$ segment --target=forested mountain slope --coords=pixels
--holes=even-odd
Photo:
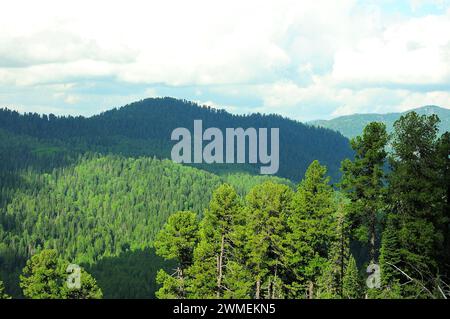
[[[161,267],[161,259],[153,255],[149,249],[155,236],[170,215],[179,210],[192,210],[201,213],[209,202],[213,190],[222,183],[226,181],[232,184],[244,194],[253,186],[270,178],[289,185],[288,181],[270,177],[254,177],[246,175],[220,177],[201,170],[176,164],[169,160],[159,160],[146,157],[136,159],[110,155],[103,157],[94,155],[80,159],[77,164],[55,169],[49,173],[40,173],[28,170],[2,176],[0,216],[0,274],[8,288],[15,287],[12,293],[18,295],[17,279],[26,259],[39,249],[54,248],[64,257],[73,262],[88,265],[109,289],[104,289],[105,297],[152,297],[155,284],[153,271]],[[130,265],[130,261],[123,257],[142,259],[141,264],[130,268],[148,275],[147,281],[129,271],[123,270],[123,264]],[[116,278],[115,261],[122,276],[127,277]],[[136,278],[140,278],[141,283],[136,289]]]
[[[193,120],[198,119],[203,120],[203,128],[216,127],[221,129],[242,127],[267,128],[280,128],[280,167],[278,175],[296,181],[300,180],[309,164],[316,159],[328,166],[330,175],[335,178],[339,175],[340,161],[352,155],[347,139],[338,133],[326,129],[312,127],[280,116],[255,114],[247,115],[234,115],[225,111],[200,106],[191,102],[169,98],[154,98],[140,101],[87,118],[83,117],[57,117],[53,115],[21,114],[5,109],[0,109],[0,135],[7,145],[0,146],[0,157],[6,159],[0,166],[11,168],[21,168],[33,163],[38,167],[57,166],[77,158],[78,154],[88,152],[120,154],[126,156],[155,156],[159,158],[169,158],[173,143],[170,139],[172,130],[178,127],[186,127],[193,133]],[[203,169],[218,173],[233,171],[259,172],[258,167],[247,165],[205,165],[199,166]],[[15,160],[8,160],[11,150],[15,155]]]
[[[365,126],[371,122],[380,122],[385,123],[388,131],[390,134],[392,131],[394,122],[402,116],[410,111],[402,113],[374,114],[356,114],[338,117],[330,120],[321,120],[309,122],[309,124],[319,127],[327,128],[341,133],[348,138],[352,138],[361,134]],[[436,106],[425,106],[411,111],[415,111],[418,115],[430,115],[437,114],[441,121],[439,126],[441,134],[447,131],[450,131],[450,110]]]

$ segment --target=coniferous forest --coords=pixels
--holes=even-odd
[[[388,134],[384,123],[373,122],[366,126],[361,134],[349,141],[337,132],[309,126],[274,115],[236,116],[189,102],[166,98],[145,100],[91,117],[57,117],[53,115],[23,114],[4,109],[0,113],[0,298],[74,299],[123,298],[356,299],[448,298],[450,294],[450,133],[439,134],[439,118],[410,112],[395,121],[393,132]],[[177,127],[191,127],[194,119],[202,119],[209,127],[280,127],[280,169],[277,176],[260,176],[255,165],[181,165],[170,161],[170,132]],[[78,288],[67,287],[72,274],[67,271],[73,263],[81,266],[81,282]]]

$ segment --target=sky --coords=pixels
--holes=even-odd
[[[59,115],[91,115],[149,97],[169,96],[193,101],[239,114],[258,112],[279,114],[301,121],[330,118],[356,113],[383,113],[404,111],[425,105],[438,105],[450,109],[450,0],[291,0],[226,0],[102,1],[0,0],[0,106],[24,112],[51,113]]]

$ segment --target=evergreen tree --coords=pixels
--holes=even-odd
[[[35,299],[61,299],[61,288],[64,283],[64,278],[62,275],[64,271],[61,266],[56,250],[43,250],[43,251],[33,256],[28,261],[23,271],[23,275],[20,276],[20,286],[23,290],[24,297]]]
[[[363,134],[351,140],[351,145],[355,153],[355,157],[353,161],[347,159],[342,162],[342,167],[343,175],[341,185],[342,189],[346,192],[351,201],[349,208],[350,215],[352,219],[352,226],[357,236],[360,240],[367,241],[369,246],[369,258],[371,262],[376,262],[376,242],[377,216],[385,204],[384,198],[385,194],[385,175],[383,170],[387,154],[385,148],[388,141],[388,137],[385,124],[382,123],[372,122],[364,128]]]
[[[102,291],[98,286],[96,280],[88,273],[81,267],[80,274],[80,284],[81,284],[80,288],[69,288],[67,284],[63,285],[61,289],[61,299],[102,299],[103,295]],[[66,265],[63,269],[67,269],[67,263],[63,263]]]
[[[284,250],[285,235],[288,230],[287,220],[289,216],[291,203],[293,192],[288,186],[270,182],[266,182],[253,188],[246,197],[246,202],[247,206],[245,211],[246,221],[245,227],[246,233],[246,241],[245,250],[247,254],[247,266],[250,270],[253,278],[254,296],[256,299],[265,298],[283,298],[286,294],[283,279],[286,269]]]
[[[346,212],[346,203],[343,198],[338,198],[338,207],[336,212],[335,233],[334,237],[330,245],[327,264],[323,269],[317,283],[317,288],[315,294],[317,299],[328,299],[341,298],[343,294],[343,279],[350,255],[349,224]]]
[[[450,132],[445,132],[440,138],[438,142],[438,156],[441,181],[440,180],[445,198],[443,201],[442,223],[440,228],[444,236],[443,245],[442,244],[443,251],[438,255],[440,256],[439,263],[440,267],[439,271],[444,278],[450,278]]]
[[[191,295],[194,297],[209,298],[220,298],[224,296],[225,291],[234,289],[232,287],[228,287],[224,284],[231,282],[227,279],[230,262],[233,262],[233,234],[238,224],[243,222],[241,202],[235,190],[229,184],[223,184],[214,191],[209,207],[205,212],[204,217],[200,225],[200,241],[194,252],[194,262],[192,266],[189,270],[189,275],[193,277],[191,289]]]
[[[386,226],[383,232],[382,236],[382,240],[380,252],[380,259],[381,281],[382,287],[388,288],[393,285],[398,277],[399,273],[395,270],[394,266],[400,266],[401,258],[400,248],[401,249],[397,232],[399,228],[398,222],[398,218],[395,214],[390,214],[387,220]]]
[[[335,233],[335,224],[334,215],[336,208],[336,204],[334,198],[334,192],[329,183],[329,177],[326,176],[326,167],[321,165],[318,161],[314,161],[309,167],[292,200],[292,213],[289,217],[288,222],[289,231],[286,236],[287,254],[286,258],[291,275],[290,292],[293,297],[302,297],[306,295],[309,299],[314,296],[314,286],[317,278],[325,267],[328,256],[330,244],[334,237]]]
[[[443,226],[446,222],[444,211],[446,190],[442,183],[439,153],[437,135],[439,119],[436,115],[426,116],[419,116],[414,111],[398,119],[394,126],[393,155],[391,159],[392,172],[389,179],[389,190],[392,214],[396,214],[398,220],[396,224],[397,228],[390,234],[396,234],[398,246],[398,258],[400,262],[397,267],[410,277],[423,277],[434,276],[438,271],[439,254],[446,250],[443,246],[444,242]],[[416,296],[421,294],[423,290],[412,285],[403,285],[404,296]],[[410,281],[398,271],[396,278],[401,282]]]
[[[158,298],[186,298],[186,293],[187,279],[185,275],[186,269],[192,265],[194,249],[199,239],[198,234],[198,221],[195,213],[187,211],[185,212],[181,211],[174,214],[169,217],[167,222],[157,236],[155,242],[156,253],[166,259],[174,259],[178,264],[174,278],[169,278],[170,276],[162,270],[158,271],[157,282],[163,285],[161,289],[156,294]]]
[[[343,297],[347,299],[358,299],[362,297],[362,291],[361,280],[358,269],[356,264],[356,260],[351,255],[347,266],[345,272],[343,279]]]
[[[24,297],[35,299],[97,299],[102,298],[102,293],[95,280],[86,272],[80,268],[80,288],[73,287],[68,287],[67,283],[69,275],[67,272],[68,263],[60,259],[56,250],[42,250],[41,252],[33,256],[27,262],[20,279],[20,285],[23,290]]]

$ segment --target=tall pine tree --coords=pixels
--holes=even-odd
[[[376,261],[376,250],[377,218],[385,203],[384,198],[386,189],[385,186],[385,180],[384,167],[387,154],[385,150],[388,139],[388,135],[386,131],[386,126],[382,123],[372,122],[364,128],[363,134],[351,140],[351,145],[355,153],[355,157],[353,161],[347,159],[342,162],[342,166],[343,176],[341,184],[342,189],[346,192],[351,201],[349,208],[350,216],[352,220],[352,226],[358,239],[368,242],[369,250],[369,259],[372,263]]]
[[[389,191],[392,214],[396,215],[395,228],[384,234],[391,237],[395,236],[399,261],[397,266],[403,273],[397,271],[389,275],[388,279],[396,279],[402,282],[411,282],[407,276],[414,278],[426,278],[433,277],[439,270],[439,254],[445,250],[444,241],[443,226],[446,222],[444,211],[446,190],[442,183],[437,135],[439,119],[436,115],[426,116],[420,116],[413,111],[401,117],[394,125],[393,154],[390,160],[392,169],[389,180]],[[423,292],[423,288],[412,285],[406,285],[402,287],[405,296],[418,296]],[[387,237],[386,241],[393,242],[394,238]]]
[[[241,201],[233,187],[227,184],[224,184],[214,191],[209,207],[205,212],[204,217],[200,225],[200,241],[194,252],[194,262],[192,266],[189,270],[189,275],[193,277],[190,293],[192,297],[201,298],[222,298],[228,290],[234,291],[234,288],[226,285],[238,283],[228,280],[228,275],[236,273],[236,269],[239,265],[233,262],[234,259],[233,254],[234,247],[233,242],[233,235],[238,224],[243,223],[242,208]]]
[[[300,183],[292,201],[292,213],[289,217],[288,222],[289,231],[286,241],[286,259],[292,280],[290,284],[290,293],[292,297],[302,298],[304,297],[313,298],[316,280],[327,263],[330,244],[333,240],[335,235],[335,221],[334,214],[336,210],[336,204],[333,190],[326,175],[326,167],[321,165],[318,161],[314,161],[309,167],[305,173],[305,177]]]

